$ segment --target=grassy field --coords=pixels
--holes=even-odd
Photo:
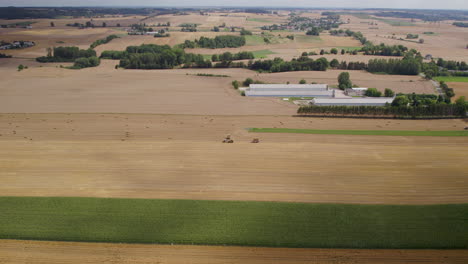
[[[379,18],[372,18],[388,24],[392,26],[416,26],[416,24],[407,21],[399,20],[395,20]]]
[[[468,131],[418,131],[378,130],[325,130],[303,129],[276,128],[275,128],[250,128],[249,131],[259,133],[289,133],[312,134],[320,134],[343,135],[370,135],[393,136],[441,136],[445,137],[458,136],[468,136]]]
[[[351,47],[347,46],[349,47],[336,47],[340,53],[343,48],[346,51],[353,51],[362,49],[362,47],[357,46]]]
[[[253,51],[253,53],[256,59],[261,59],[265,58],[269,55],[271,54],[275,54],[275,52],[273,52],[270,50],[256,50],[258,51]]]
[[[246,36],[245,37],[246,41],[246,45],[251,46],[257,45],[261,45],[265,44],[264,38],[263,36],[255,35],[248,35]]]
[[[456,76],[438,76],[433,78],[438,81],[451,82],[468,82],[468,77]]]
[[[295,37],[295,41],[303,43],[318,43],[323,41],[319,36],[315,36],[301,35],[296,35]]]
[[[247,18],[247,21],[255,22],[268,23],[272,23],[273,21],[269,19],[257,18]]]
[[[33,240],[146,243],[207,244],[285,247],[356,248],[468,248],[468,243],[468,204],[456,205],[399,206],[395,205],[358,205],[252,202],[175,200],[117,199],[88,198],[28,197],[0,197],[0,239],[26,239]]]

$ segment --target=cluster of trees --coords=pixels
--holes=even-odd
[[[128,69],[170,69],[183,64],[184,67],[211,68],[212,66],[211,61],[204,59],[202,55],[186,53],[183,49],[177,48],[172,48],[167,45],[144,44],[140,46],[128,46],[124,54],[120,54],[110,51],[104,55],[109,56],[126,56],[121,58],[119,66]]]
[[[375,88],[368,88],[365,93],[364,95],[368,97],[380,97],[382,96],[382,92],[379,91]],[[383,95],[386,97],[392,97],[395,95],[394,91],[388,88],[385,88],[384,93]]]
[[[179,25],[181,28],[182,26],[181,31],[182,32],[197,32],[197,26],[199,25],[192,23],[184,23]]]
[[[402,45],[384,45],[386,44],[382,43],[379,45],[374,45],[368,42],[361,50],[364,54],[365,55],[370,55],[391,56],[403,56],[407,53],[409,49],[406,47]],[[417,52],[413,50],[412,53],[417,53]]]
[[[466,22],[454,22],[453,25],[459,27],[468,27],[468,23]]]
[[[419,35],[417,34],[407,34],[406,38],[409,39],[418,39],[419,37]]]
[[[316,27],[312,27],[312,28],[307,31],[306,30],[306,35],[319,36],[322,30],[321,29],[321,28]]]
[[[450,99],[455,96],[455,94],[453,88],[449,88],[447,84],[443,81],[441,81],[440,84],[440,86],[446,97],[447,102],[450,102]]]
[[[363,62],[350,62],[342,61],[340,64],[337,59],[333,59],[330,63],[330,67],[342,70],[367,70],[367,64]]]
[[[165,23],[158,23],[157,26],[160,27],[170,27],[171,23],[169,22]]]
[[[439,58],[437,62],[437,66],[441,67],[448,70],[457,71],[466,71],[468,70],[468,66],[466,62],[462,61],[454,61],[450,60],[446,61],[441,58]]]
[[[108,43],[114,39],[118,38],[120,37],[114,34],[112,35],[110,35],[105,38],[106,39],[101,39],[97,40],[90,45],[90,48],[94,49],[96,47],[100,45],[102,45]]]
[[[252,35],[252,32],[248,30],[245,30],[243,27],[240,32],[240,35]]]
[[[415,57],[410,55],[412,54],[407,54],[408,56],[400,60],[396,59],[388,59],[390,60],[382,59],[373,59],[369,60],[367,70],[373,73],[382,73],[404,75],[417,75],[421,72],[422,66],[421,58]]]
[[[85,24],[79,23],[78,22],[66,24],[66,26],[73,27],[86,28],[90,28],[99,27],[96,25],[91,21],[87,21]],[[107,23],[106,22],[102,22],[101,27],[107,27]],[[51,27],[55,27],[55,25],[52,21],[51,23]],[[120,24],[115,25],[118,27],[120,27]]]
[[[217,36],[214,38],[200,37],[200,39],[194,41],[186,40],[183,44],[179,44],[181,48],[209,48],[213,49],[220,48],[234,48],[244,46],[246,43],[245,37],[239,36],[226,35],[224,36]]]
[[[226,52],[220,55],[214,54],[211,59],[213,62],[222,61],[242,60],[249,59],[254,59],[255,57],[253,53],[251,52],[250,52],[245,51],[241,52],[233,54],[229,52]]]
[[[450,104],[450,100],[448,100],[442,96],[439,95],[439,96],[431,94],[414,94],[416,93],[408,94],[403,94],[399,93],[396,97],[394,101],[392,102],[392,106],[410,106],[414,107],[419,106],[428,106],[438,104]]]
[[[131,35],[133,32],[133,34],[137,32],[141,33],[150,32],[154,32],[154,29],[152,27],[148,27],[147,28],[146,23],[141,23],[139,24],[132,24],[131,27],[132,32],[128,33]]]
[[[352,88],[352,83],[350,79],[350,74],[347,72],[343,72],[339,74],[338,79],[338,84],[339,82],[338,88],[342,90],[344,90],[348,88]]]
[[[79,47],[56,47],[52,49],[50,48],[49,47],[47,56],[40,57],[36,58],[36,61],[41,62],[73,62],[77,59],[79,58],[83,58],[96,57],[96,52],[92,49],[83,50],[78,48]]]
[[[336,30],[330,31],[330,34],[333,35],[339,35],[344,33],[345,36],[352,37],[360,41],[361,43],[361,44],[365,45],[369,43],[370,43],[364,36],[361,32],[355,32],[348,29],[344,31],[340,30]]]
[[[408,106],[387,106],[383,107],[375,106],[317,106],[313,105],[300,107],[297,112],[299,114],[339,116],[369,116],[382,117],[405,118],[433,118],[456,117],[466,117],[466,106],[459,104],[433,104],[435,105],[421,106],[416,106],[412,107]],[[394,99],[397,100],[398,97]]]
[[[0,58],[10,58],[13,56],[5,54],[1,53],[0,54]]]
[[[268,60],[256,61],[252,63],[249,63],[249,68],[253,70],[268,72],[276,72],[299,71],[325,71],[329,66],[329,61],[325,58],[321,58],[314,60],[310,58],[306,57],[302,57],[289,61],[285,61],[280,58],[276,58],[272,60]]]
[[[166,37],[170,37],[170,34],[168,33],[163,33],[159,32],[153,35],[155,36],[153,37],[157,38]]]
[[[119,60],[124,58],[128,56],[128,53],[125,51],[115,51],[112,50],[108,51],[103,51],[101,54],[100,58],[105,59],[110,59]]]
[[[84,57],[76,59],[73,66],[70,68],[76,69],[80,69],[90,67],[95,67],[99,65],[100,63],[100,59],[94,56],[92,57],[87,57],[89,58]]]

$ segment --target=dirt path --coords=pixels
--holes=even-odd
[[[433,264],[460,264],[468,262],[468,251],[464,250],[360,250],[338,249],[297,249],[275,248],[232,247],[210,246],[181,246],[159,245],[132,245],[96,243],[50,242],[28,241],[0,240],[0,263],[8,264],[35,263],[53,264],[76,263],[156,263],[160,264],[173,263],[207,264],[216,263],[250,263],[254,264],[281,263],[293,264],[298,263],[349,264],[353,263],[384,264],[417,263]]]

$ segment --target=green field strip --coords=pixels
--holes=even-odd
[[[438,76],[433,78],[438,81],[451,82],[468,82],[468,77],[460,76]]]
[[[0,239],[12,239],[95,242],[183,244],[257,246],[278,247],[342,248],[428,248],[439,249],[468,248],[468,204],[438,205],[369,205],[266,202],[175,200],[124,199],[60,197],[0,197]]]
[[[319,134],[342,135],[368,135],[391,136],[432,136],[451,137],[468,136],[468,131],[416,131],[394,130],[326,130],[304,129],[277,128],[248,128],[249,132],[262,133],[288,133],[311,134]]]

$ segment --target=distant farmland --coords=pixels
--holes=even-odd
[[[260,246],[277,247],[359,248],[468,248],[468,204],[460,205],[431,205],[423,206],[379,205],[310,204],[300,203],[173,200],[78,198],[4,197],[0,199],[0,239],[15,239],[134,243],[159,243]]]

